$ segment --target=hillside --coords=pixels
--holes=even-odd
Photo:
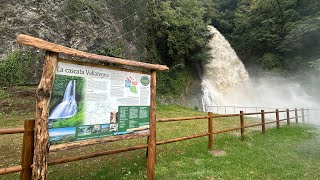
[[[25,61],[32,61],[23,65],[23,75],[30,77],[6,83],[6,76],[15,76],[9,73],[0,77],[0,85],[28,84],[37,82],[41,69],[43,52],[32,48],[28,48],[24,46],[19,46],[15,43],[16,35],[21,33],[26,34],[69,47],[89,52],[105,55],[140,60],[144,60],[146,51],[145,48],[145,26],[147,22],[147,11],[148,5],[145,0],[124,2],[120,0],[94,1],[78,0],[21,1],[17,0],[11,1],[7,0],[1,1],[0,8],[0,33],[2,40],[0,46],[0,59],[3,67],[0,66],[1,71],[11,71],[6,66],[11,66],[4,62],[10,59],[13,61],[21,61],[18,63],[25,63]],[[19,67],[18,68],[14,71],[18,71]]]

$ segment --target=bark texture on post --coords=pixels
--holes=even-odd
[[[240,111],[240,118],[241,132],[241,138],[244,139],[244,133],[245,129],[244,124],[244,112],[242,111]]]
[[[36,92],[36,104],[35,127],[35,131],[34,129],[35,138],[33,166],[33,179],[39,180],[43,180],[47,178],[48,166],[49,141],[48,126],[48,122],[49,106],[52,88],[53,83],[54,81],[57,64],[58,55],[59,54],[47,51],[45,57],[42,76],[38,88]]]
[[[261,110],[261,114],[262,128],[262,133],[265,134],[265,125],[266,127],[265,120],[265,115],[264,110]]]
[[[301,109],[302,118],[302,122],[305,123],[305,117],[304,108]]]
[[[280,122],[279,115],[279,111],[280,110],[276,109],[276,126],[278,130],[280,127]]]
[[[34,146],[34,122],[36,121],[32,120],[26,120],[24,123],[24,127],[25,131],[23,137],[23,142],[22,155],[21,164],[22,170],[20,174],[20,179],[23,180],[31,180],[32,176],[32,170],[31,165],[33,164]]]
[[[148,144],[148,151],[147,170],[147,179],[150,180],[154,180],[155,178],[155,171],[156,151],[156,70],[151,70],[151,95],[150,114],[150,134]]]
[[[287,125],[290,126],[290,116],[289,109],[286,109]]]
[[[208,112],[208,117],[209,115],[208,122],[208,130],[209,134],[208,139],[208,146],[209,150],[212,150],[213,148],[213,114],[212,112]]]
[[[298,122],[298,112],[296,107],[295,109],[295,118],[297,124]]]

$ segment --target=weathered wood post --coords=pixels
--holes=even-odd
[[[302,120],[303,123],[305,123],[305,117],[304,108],[301,108]]]
[[[20,179],[23,180],[31,180],[32,178],[32,170],[31,165],[33,164],[34,150],[34,133],[35,121],[33,120],[25,120],[24,125],[23,143],[22,154],[21,164],[22,170],[20,174]]]
[[[213,148],[213,114],[212,112],[208,112],[208,117],[209,115],[208,122],[208,133],[209,131],[208,140],[208,146],[209,150],[212,150]]]
[[[276,126],[278,130],[280,127],[279,113],[279,111],[280,110],[276,109]]]
[[[155,178],[155,171],[156,151],[156,106],[156,70],[151,70],[151,95],[150,114],[150,133],[148,145],[148,151],[147,170],[147,179],[150,180],[154,180]]]
[[[34,132],[35,138],[33,166],[33,179],[41,180],[45,180],[47,178],[48,166],[47,161],[48,163],[49,144],[48,121],[49,107],[51,94],[52,90],[52,86],[54,81],[57,64],[58,57],[58,53],[51,52],[46,50],[42,75],[38,88],[36,92],[36,107],[35,124],[35,128]]]
[[[242,111],[240,111],[240,119],[241,133],[241,138],[244,139],[244,130],[245,132],[244,123],[244,112]]]
[[[262,128],[262,133],[265,134],[265,125],[266,127],[265,120],[265,114],[264,110],[261,110],[261,114]]]
[[[290,126],[290,116],[289,109],[286,109],[286,115],[287,121],[287,125]]]
[[[298,112],[296,107],[295,109],[295,118],[297,124],[298,122]]]

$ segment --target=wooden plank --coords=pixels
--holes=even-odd
[[[66,59],[58,58],[58,62],[66,63],[71,64],[85,66],[99,68],[107,69],[111,70],[115,70],[119,71],[128,72],[138,73],[141,74],[150,75],[150,71],[145,69],[135,70],[137,69],[125,69],[121,67],[113,66],[108,66],[100,64],[94,64],[94,63],[78,61]]]
[[[208,117],[209,115],[208,122],[208,134],[209,132],[208,139],[208,149],[211,150],[213,149],[213,114],[212,112],[208,112]]]
[[[46,52],[45,61],[44,63],[42,77],[39,84],[38,88],[36,92],[36,104],[35,127],[35,141],[33,165],[33,179],[44,180],[47,176],[48,167],[47,165],[49,149],[49,144],[48,121],[48,115],[50,99],[52,91],[52,85],[54,81],[57,64],[58,54],[53,52]]]
[[[244,113],[244,115],[258,115],[262,113],[259,112],[255,112],[257,113]]]
[[[210,117],[208,116],[195,116],[193,117],[187,117],[171,118],[161,118],[157,119],[157,122],[167,122],[178,121],[193,120],[202,119],[206,119]]]
[[[206,133],[199,134],[188,136],[177,138],[166,140],[160,141],[155,143],[158,145],[166,144],[169,143],[181,141],[191,139],[202,137],[210,135],[209,134],[208,132]]]
[[[241,116],[239,115],[241,114],[228,114],[226,115],[214,115],[213,118],[227,117]]]
[[[17,37],[17,43],[34,47],[57,53],[63,53],[68,55],[81,57],[84,58],[93,59],[106,62],[119,64],[129,66],[137,67],[141,68],[152,69],[160,71],[168,70],[169,69],[167,66],[154,64],[145,63],[137,61],[127,60],[118,58],[99,55],[94,54],[81,51],[52,43],[41,39],[26,35],[20,33]]]
[[[0,134],[11,134],[24,133],[24,128],[8,128],[4,129],[0,129]]]
[[[23,142],[22,155],[21,164],[22,170],[20,174],[20,179],[23,180],[31,180],[32,176],[32,169],[31,165],[33,164],[34,148],[34,133],[35,121],[33,120],[26,120],[24,123],[25,133],[24,131]]]
[[[0,175],[8,174],[18,172],[20,172],[22,169],[21,165],[17,166],[15,166],[4,168],[0,168]]]
[[[244,126],[244,128],[248,128],[252,127],[261,126],[263,124],[261,123],[257,124],[253,124]]]
[[[135,150],[139,149],[143,149],[149,146],[146,144],[142,144],[144,145],[139,145],[122,148],[111,150],[110,150],[99,152],[87,154],[76,156],[63,158],[59,159],[51,160],[48,164],[49,166],[54,165],[61,164],[69,162],[77,161],[92,158],[107,155],[120,153],[123,152]]]
[[[151,70],[151,87],[150,85],[151,91],[151,95],[150,100],[151,98],[150,111],[150,134],[148,140],[148,150],[147,169],[147,179],[150,180],[154,180],[155,178],[155,172],[156,150],[156,72],[155,70]]]
[[[265,120],[265,115],[264,110],[261,110],[261,115],[262,129],[262,133],[265,134],[266,127]]]
[[[239,130],[243,129],[240,127],[236,127],[238,128],[233,128],[221,130],[213,132],[213,134],[218,134],[228,132]]]
[[[85,140],[76,142],[72,142],[63,144],[54,145],[50,146],[50,152],[54,152],[63,150],[67,150],[75,148],[87,146],[96,144],[100,144],[104,143],[117,141],[122,140],[132,139],[141,137],[145,137],[149,135],[148,131],[143,133],[135,134],[129,134],[113,136],[102,138]]]
[[[278,122],[276,121],[271,121],[269,122],[264,123],[266,124],[272,124]]]

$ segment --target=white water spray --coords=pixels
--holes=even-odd
[[[226,39],[220,33],[216,28],[209,26],[209,29],[213,36],[208,45],[211,49],[210,52],[211,57],[204,67],[204,72],[201,83],[203,92],[202,103],[204,111],[208,111],[210,106],[240,106],[263,107],[286,108],[303,108],[317,106],[318,103],[315,103],[310,95],[305,92],[303,87],[298,82],[293,82],[283,78],[271,76],[257,79],[249,79],[249,76],[244,66]]]
[[[208,45],[210,49],[210,59],[204,68],[204,74],[202,80],[202,89],[204,94],[202,99],[203,109],[205,110],[207,106],[218,105],[227,105],[228,102],[225,101],[225,97],[233,91],[236,87],[241,88],[245,85],[249,84],[249,76],[244,66],[232,48],[229,43],[224,37],[217,29],[212,26],[209,26],[209,29],[213,36]]]
[[[76,80],[70,80],[66,88],[62,102],[56,106],[50,114],[49,119],[54,119],[69,118],[74,116],[77,112],[77,104],[75,99],[76,91]]]

